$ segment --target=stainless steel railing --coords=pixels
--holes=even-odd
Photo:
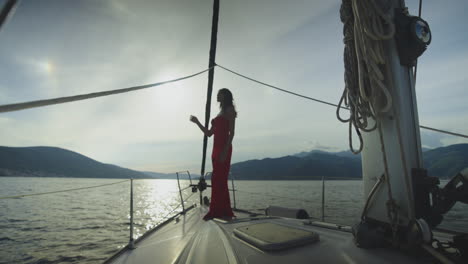
[[[325,176],[322,176],[322,201],[321,208],[322,216],[321,218],[323,223],[325,220]]]
[[[306,202],[312,202],[311,200],[303,199],[292,197],[288,197],[275,195],[265,194],[261,194],[243,191],[240,191],[235,188],[235,179],[234,175],[231,171],[230,174],[231,184],[232,188],[228,190],[233,192],[233,209],[237,209],[236,191],[241,192],[248,193],[252,194],[265,195],[273,197],[291,199],[298,200]],[[322,181],[321,200],[321,221],[324,222],[325,220],[325,212],[326,208],[325,201],[326,183],[327,177],[323,176],[322,177]]]
[[[236,204],[235,188],[234,181],[235,179],[233,174],[231,172],[230,175],[232,185],[233,199],[233,208],[236,209],[237,209]]]
[[[204,176],[201,178],[199,183],[197,184],[193,184],[191,179],[190,174],[187,170],[186,172],[188,173],[190,181],[190,185],[182,190],[192,187],[192,192],[196,192],[198,190],[200,194],[200,205],[204,204],[203,203],[203,199],[202,194],[205,189],[212,186],[206,183],[205,179],[212,176],[212,172],[206,172]],[[231,189],[227,189],[233,192],[233,208],[235,209],[237,208],[236,204],[236,200],[235,191],[236,193],[235,184],[234,185],[235,178],[231,171],[229,175],[231,179]],[[200,186],[202,181],[202,186]],[[179,188],[180,190],[180,185]]]
[[[188,171],[181,171],[176,173],[178,182],[179,193],[183,210],[185,210],[182,192],[183,191],[189,188],[192,188],[192,192],[199,190],[200,196],[200,205],[204,204],[203,203],[203,191],[207,188],[212,186],[205,183],[204,188],[200,188],[199,184],[193,184],[190,172]],[[322,177],[321,200],[321,221],[325,222],[325,209],[326,211],[325,201],[326,183],[327,177],[323,176]],[[237,189],[235,187],[235,178],[234,174],[230,171],[229,175],[231,182],[231,188],[227,190],[232,192],[233,209],[237,209],[237,204],[236,193]],[[180,175],[178,175],[182,173],[186,173],[189,177],[190,185],[184,188],[181,188],[180,181]],[[211,176],[213,172],[208,172],[203,176],[203,180]],[[308,200],[300,199],[306,201]]]
[[[180,201],[182,207],[182,211],[177,214],[184,214],[193,207],[185,208],[185,203],[182,192],[192,187],[193,184],[192,181],[191,175],[189,171],[180,171],[175,173],[177,177],[177,182],[179,191]],[[133,198],[133,180],[135,179],[130,179],[130,229],[130,233],[129,242],[127,247],[130,249],[134,249],[135,248],[135,244],[133,236],[134,223],[134,219],[133,215],[134,213]],[[190,185],[184,188],[181,188],[180,179],[180,174],[182,174],[185,173],[189,176]],[[177,209],[177,207],[174,208]]]
[[[131,179],[130,182],[131,183],[130,186],[130,235],[128,247],[129,249],[133,249],[135,248],[134,244],[133,233],[133,229],[134,225],[133,216],[133,179]]]

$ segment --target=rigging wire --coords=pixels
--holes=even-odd
[[[421,125],[420,124],[420,128],[421,128],[434,131],[437,132],[446,134],[460,137],[467,138],[468,138],[468,135],[457,133],[452,132],[444,130],[433,128]]]
[[[217,64],[215,65],[227,71],[244,78],[249,80],[263,85],[277,90],[303,98],[325,104],[335,107],[339,107],[338,105],[328,102],[314,98],[300,94],[284,89],[280,88],[276,86],[265,83],[252,78],[229,69],[221,65]],[[343,107],[340,108],[348,109],[349,108]]]
[[[137,86],[132,87],[113,90],[92,93],[72,96],[62,97],[50,99],[41,100],[26,102],[4,105],[0,105],[0,113],[16,111],[33,108],[65,103],[94,98],[112,95],[123,93],[130,92],[138,90],[145,89],[183,80],[194,77],[212,69],[214,66],[196,73],[186,76],[166,81]]]
[[[1,11],[0,12],[0,30],[8,18],[12,16],[12,13],[14,13],[15,5],[17,4],[17,0],[8,0],[3,6]]]
[[[97,97],[106,96],[121,93],[129,92],[141,89],[144,89],[153,87],[194,77],[211,69],[209,68],[202,71],[191,75],[175,79],[163,82],[156,83],[120,89],[94,93],[58,98],[25,102],[21,103],[4,105],[0,105],[0,113],[17,111],[32,108],[42,107],[45,106],[64,103],[81,100],[84,100]],[[218,64],[214,65],[236,75],[251,81],[277,90],[286,93],[323,104],[335,107],[338,109],[343,109],[350,110],[349,108],[298,93],[263,82],[240,73]],[[438,129],[426,126],[420,125],[420,128],[459,137],[468,138],[468,135],[452,132],[446,130]],[[55,102],[62,99],[67,101],[62,102]]]
[[[121,183],[131,181],[129,180],[122,180],[124,181],[120,181],[106,184],[91,186],[78,188],[70,189],[55,191],[40,193],[29,194],[19,195],[12,196],[0,197],[0,201],[2,199],[12,199],[26,197],[33,196],[37,196],[42,195],[59,193],[66,192],[81,190],[95,188],[112,185],[119,184]]]
[[[216,66],[241,77],[251,81],[280,91],[283,92],[303,98],[317,102],[335,107],[339,107],[340,108],[338,109],[342,109],[351,110],[347,107],[339,106],[339,105],[311,97],[284,89],[253,78],[247,76],[236,71],[230,69],[219,64],[216,64]],[[446,130],[438,129],[426,126],[421,125],[418,127],[425,129],[454,136],[465,137],[463,138],[468,138],[468,135],[466,135],[458,133],[451,132]]]

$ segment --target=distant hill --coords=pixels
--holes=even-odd
[[[253,160],[232,164],[231,170],[237,179],[264,180],[302,180],[319,179],[323,176],[330,178],[332,177],[339,178],[343,177],[348,178],[361,178],[362,173],[360,160],[355,158],[341,157],[337,155],[320,151],[316,151],[305,155],[299,156],[289,156],[277,158],[268,158],[260,160]]]
[[[350,151],[334,152],[329,152],[318,150],[313,150],[308,152],[303,152],[288,156],[277,158],[268,158],[260,160],[251,160],[232,164],[231,170],[237,179],[262,180],[286,180],[319,179],[323,176],[329,178],[341,178],[358,179],[362,177],[361,160],[361,155],[354,155]],[[459,144],[435,149],[423,149],[423,155],[424,165],[428,170],[429,176],[436,176],[442,178],[449,178],[453,176],[464,168],[468,166],[468,144]]]
[[[312,150],[308,152],[302,152],[292,155],[294,156],[301,157],[305,157],[309,155],[318,153],[335,155],[338,156],[342,157],[346,157],[356,159],[361,159],[361,154],[354,154],[349,150],[337,152],[330,152],[319,150]],[[431,150],[431,149],[423,147],[422,150],[424,152]]]
[[[0,176],[21,176],[44,177],[71,177],[94,178],[151,178],[140,172],[96,161],[85,156],[72,151],[54,147],[0,147]]]
[[[468,144],[458,144],[450,146],[442,147],[426,151],[423,155],[424,159],[424,165],[427,170],[428,168],[428,174],[431,176],[436,176],[440,178],[451,178],[463,169],[468,167]]]
[[[0,176],[66,177],[107,178],[141,178],[176,179],[175,173],[170,174],[151,172],[141,172],[99,162],[75,152],[55,147],[25,147],[21,148],[9,147],[0,147]],[[267,158],[259,160],[252,160],[231,164],[231,170],[237,179],[242,180],[307,180],[320,179],[323,175],[329,179],[338,178],[360,179],[362,174],[361,165],[361,155],[355,155],[348,151],[336,152],[332,153],[318,150],[314,150],[278,158]],[[428,175],[443,178],[449,178],[468,166],[468,144],[458,144],[429,150],[423,151],[424,165],[428,170]],[[181,179],[188,179],[187,174],[180,173]],[[193,180],[199,179],[199,175],[191,174]]]
[[[176,173],[161,173],[145,171],[142,173],[146,174],[152,178],[159,179],[177,179]],[[189,179],[189,177],[187,173],[182,173],[179,173],[179,178],[182,179]],[[192,180],[196,179],[197,181],[200,177],[200,175],[191,173],[191,176]]]

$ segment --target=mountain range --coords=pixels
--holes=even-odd
[[[54,147],[0,147],[0,176],[57,177],[113,178],[142,178],[175,179],[175,174],[169,174],[153,172],[143,172],[124,168],[110,164],[101,163],[78,153],[72,151]],[[267,158],[259,160],[250,160],[231,164],[231,172],[237,180],[308,180],[321,179],[323,175],[329,179],[360,179],[362,174],[360,155],[355,155],[348,151],[336,152],[328,152],[317,150],[276,158]],[[468,166],[468,144],[458,144],[449,146],[423,151],[424,165],[430,176],[437,176],[441,178],[449,178]],[[180,177],[187,180],[187,174],[181,172]],[[192,179],[198,179],[199,175],[192,175]]]
[[[303,152],[288,156],[276,158],[267,158],[259,160],[251,160],[232,164],[231,169],[236,179],[249,180],[298,180],[321,179],[323,175],[329,179],[358,179],[362,177],[361,159],[361,155],[354,155],[349,151],[333,152],[329,152],[318,150],[314,150],[307,152]],[[451,178],[457,173],[468,166],[468,144],[458,144],[434,149],[423,149],[423,158],[424,166],[428,171],[428,176],[436,176],[443,179]]]
[[[0,147],[0,175],[5,176],[51,177],[69,177],[92,178],[149,178],[147,175],[141,172],[124,168],[110,164],[102,163],[75,152],[55,147]]]

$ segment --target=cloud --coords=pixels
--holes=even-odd
[[[337,151],[339,150],[338,148],[325,145],[320,144],[317,140],[313,140],[315,141],[311,141],[307,142],[310,147],[311,148],[307,148],[309,149],[304,151],[317,150],[329,151],[329,152],[333,151]]]
[[[421,134],[421,143],[423,147],[430,148],[436,148],[444,146],[443,141],[444,138],[446,138],[446,136],[442,134],[433,132],[429,132],[421,131],[420,136]]]
[[[6,103],[108,90],[161,81],[194,73],[207,67],[211,29],[212,3],[188,0],[140,1],[109,0],[105,1],[54,1],[49,2],[23,1],[7,27],[2,28],[2,40],[0,44],[0,101]],[[46,145],[68,148],[102,161],[134,168],[166,172],[189,167],[198,172],[201,158],[201,132],[187,120],[191,113],[203,119],[206,99],[207,73],[189,80],[133,93],[1,115],[0,144],[13,146]],[[337,103],[343,89],[342,26],[339,20],[339,1],[280,1],[262,0],[258,1],[222,1],[219,20],[217,62],[252,77],[292,91]],[[282,156],[310,149],[335,150],[348,149],[347,126],[337,121],[334,108],[289,95],[246,80],[216,67],[214,89],[227,86],[233,93],[239,113],[237,120],[233,162],[256,158]],[[468,63],[466,45],[459,45],[448,51],[442,47],[464,34],[453,35],[442,33],[421,58],[418,73],[418,95],[421,124],[462,132],[468,131],[467,125],[462,122],[468,115],[464,100],[466,94],[463,84],[466,80],[463,70]],[[459,141],[453,137],[435,136],[430,132],[422,135],[424,144],[435,146]],[[212,99],[211,118],[218,113],[218,104]],[[426,7],[429,16],[432,3]]]

